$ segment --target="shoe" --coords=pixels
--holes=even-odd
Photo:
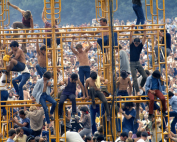
[[[7,83],[9,83],[12,81],[8,80],[7,81],[7,82],[5,81],[7,80],[3,80],[2,83]]]
[[[54,121],[55,120],[53,116],[51,116],[50,119],[52,121]]]
[[[153,117],[153,114],[149,114],[149,118],[148,116],[149,121],[152,121]]]

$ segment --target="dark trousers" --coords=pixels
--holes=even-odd
[[[146,81],[147,77],[147,76],[142,66],[139,61],[135,62],[130,62],[130,66],[132,75],[133,82],[136,92],[139,92],[139,87],[137,81],[137,69],[138,71],[142,76],[143,77],[141,82],[140,85],[142,87],[143,87]]]
[[[82,84],[84,87],[84,80],[90,77],[90,66],[80,66],[79,69],[79,77]],[[83,96],[82,92],[81,95],[82,96]]]
[[[96,109],[93,108],[91,104],[90,107],[90,112],[91,120],[92,130],[92,134],[94,134],[97,130],[95,119],[96,119],[96,113],[99,114],[100,114],[99,105],[96,105]]]
[[[142,6],[136,5],[138,4],[133,4],[133,9],[137,17],[137,20],[136,25],[139,25],[141,22],[142,26],[145,22],[144,12],[143,11]],[[143,29],[143,27],[140,28]],[[137,27],[136,28],[137,30]]]
[[[106,109],[107,116],[109,116],[109,109],[107,101],[103,93],[100,92],[102,91],[96,90],[95,89],[91,87],[89,90],[89,96],[91,97],[92,101],[93,102],[94,102],[96,97],[100,99],[101,100],[103,104],[105,109]]]
[[[149,107],[149,114],[153,114],[154,104],[154,96],[156,96],[161,100],[162,104],[162,109],[164,113],[166,110],[166,101],[164,96],[160,90],[155,90],[155,94],[153,94],[149,92],[148,91],[148,96],[150,100]]]
[[[40,136],[42,129],[37,131],[35,131],[31,129],[26,127],[22,127],[23,131],[24,129],[24,134],[28,135],[27,136],[31,135],[35,137],[38,136]]]
[[[104,39],[103,43],[104,41],[104,46],[108,46],[109,44],[109,36],[108,35],[103,37],[104,38],[103,41]],[[101,48],[102,53],[103,53],[102,40],[102,38],[98,38],[97,42]],[[118,46],[117,37],[117,33],[114,33],[114,45],[117,46]],[[104,50],[104,54],[106,52],[105,48]]]
[[[20,98],[19,99],[19,100],[23,100],[24,99],[23,92],[23,87],[26,83],[29,78],[30,78],[30,74],[28,73],[22,73],[22,74],[12,80],[12,83],[16,91]],[[18,86],[17,83],[18,83],[20,82],[20,83]]]
[[[1,101],[7,101],[9,95],[7,90],[1,90]],[[1,107],[1,108],[3,111],[2,115],[6,115],[6,111],[5,107]],[[6,103],[1,103],[1,105],[6,105]]]
[[[74,94],[68,95],[64,95],[62,94],[60,98],[59,107],[59,115],[62,116],[63,110],[63,106],[64,102],[67,98],[71,100],[70,101],[72,102],[72,114],[76,114],[76,96]]]
[[[176,133],[176,131],[175,126],[177,122],[177,112],[175,111],[171,111],[170,113],[169,111],[170,117],[174,117],[174,118],[171,124],[171,130],[175,135]]]
[[[48,38],[47,41],[47,46],[51,47],[51,39]],[[56,38],[56,42],[58,46],[60,43],[60,38]],[[43,42],[46,46],[46,39],[44,39]]]

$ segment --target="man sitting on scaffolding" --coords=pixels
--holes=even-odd
[[[5,61],[5,57],[6,57],[9,59],[7,60],[6,61],[9,61],[9,65],[7,67],[7,82],[10,83],[10,71],[13,71],[20,72],[24,70],[26,66],[25,64],[26,64],[25,54],[24,53],[19,47],[19,45],[17,41],[12,41],[10,45],[10,46],[12,50],[13,51],[11,51],[6,55],[4,56],[3,60]]]
[[[18,28],[25,29],[33,28],[33,18],[31,13],[32,12],[28,10],[26,11],[25,11],[14,5],[13,5],[9,2],[7,2],[8,5],[19,11],[22,15],[22,22],[14,22],[13,24],[13,28],[16,29]],[[26,34],[25,36],[24,34],[23,39],[24,37],[22,45],[22,49],[24,53],[27,53],[26,45],[27,44],[23,42],[26,42]],[[14,38],[18,38],[20,35],[15,35]],[[18,31],[13,31],[13,33],[18,33]],[[27,34],[29,31],[30,30],[26,30]],[[31,32],[33,32],[32,30]]]

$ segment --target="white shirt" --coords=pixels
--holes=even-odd
[[[115,142],[125,142],[121,140],[120,137],[116,139]]]
[[[30,73],[28,67],[26,65],[25,68],[22,72],[21,70],[21,74],[24,73]]]
[[[59,84],[59,82],[63,81],[63,79],[62,70],[60,70],[58,78],[58,80],[57,84]],[[61,88],[59,89],[63,90],[65,87],[65,85],[63,85],[59,87]],[[64,78],[66,78],[66,74],[64,72]]]
[[[7,90],[6,83],[2,83],[3,80],[6,80],[6,74],[2,73],[2,75],[0,79],[0,90]]]
[[[80,134],[76,132],[72,132],[68,131],[66,133],[66,142],[84,142],[84,141],[80,135]],[[64,142],[65,142],[65,139],[60,139],[60,141]],[[63,134],[62,137],[65,137],[65,134]],[[62,140],[63,140],[64,141],[62,141]]]
[[[146,142],[142,139],[140,139],[136,142]]]

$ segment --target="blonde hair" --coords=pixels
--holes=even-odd
[[[133,142],[133,139],[129,138],[125,140],[127,141],[125,142]]]
[[[32,111],[37,110],[37,107],[35,106],[30,106],[29,110]]]

